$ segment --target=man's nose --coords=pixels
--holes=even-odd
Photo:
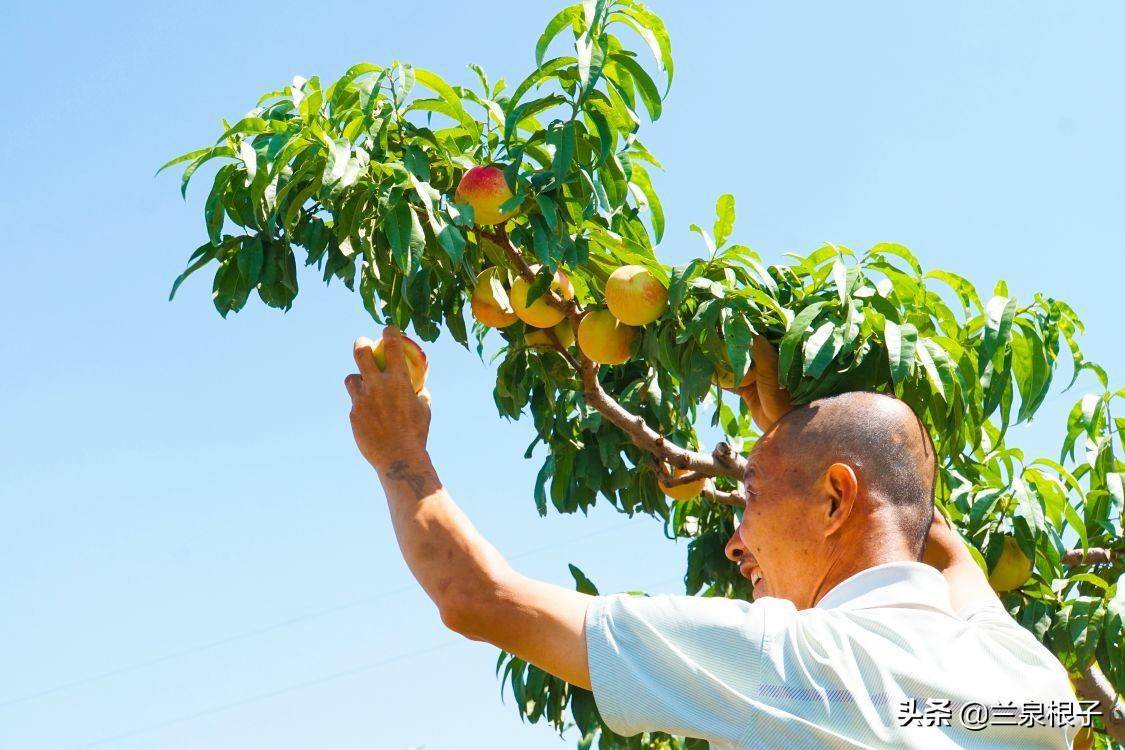
[[[725,554],[728,559],[737,564],[742,562],[748,558],[749,552],[736,529],[729,539],[725,546]]]

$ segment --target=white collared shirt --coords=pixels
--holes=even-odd
[[[1045,725],[1018,726],[1020,715],[1034,714],[1039,704],[1072,703],[1075,699],[1064,669],[1054,656],[993,601],[954,614],[945,578],[933,567],[914,562],[895,562],[864,570],[831,589],[813,609],[798,611],[790,601],[768,596],[753,603],[719,598],[620,595],[596,598],[585,615],[589,663],[596,705],[607,726],[622,735],[658,730],[708,740],[714,750],[742,748],[1067,748],[1076,729]]]

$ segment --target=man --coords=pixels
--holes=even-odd
[[[398,331],[384,331],[387,369],[377,369],[367,339],[357,340],[354,352],[360,371],[344,381],[352,400],[351,422],[358,447],[381,477],[402,555],[450,629],[476,640],[488,641],[575,685],[591,688],[605,723],[623,735],[660,730],[708,740],[713,748],[1068,747],[1073,729],[1019,725],[1010,705],[1074,701],[1065,672],[1049,652],[1006,614],[959,537],[933,509],[934,453],[927,433],[909,407],[891,397],[868,393],[845,394],[778,413],[775,370],[767,373],[758,357],[758,380],[746,397],[766,431],[749,456],[744,513],[726,548],[728,556],[754,584],[754,602],[681,596],[590,596],[521,576],[477,531],[445,491],[425,450],[431,410],[427,396],[416,396],[409,381]],[[979,726],[987,706],[1005,722]]]

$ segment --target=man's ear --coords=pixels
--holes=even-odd
[[[839,529],[852,513],[858,492],[858,480],[852,467],[843,463],[834,463],[827,468],[822,481],[822,487],[827,499],[825,535],[831,535]]]

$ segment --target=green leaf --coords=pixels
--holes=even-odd
[[[729,238],[735,222],[735,200],[733,195],[725,194],[718,199],[716,206],[716,218],[713,228],[714,240],[717,247],[723,247]]]
[[[674,65],[669,34],[662,20],[636,0],[624,0],[620,3],[622,20],[632,27],[650,48],[666,78],[665,91],[670,88],[674,73]],[[617,14],[613,18],[619,18]]]
[[[222,199],[236,167],[233,163],[220,168],[215,177],[212,188],[206,200],[204,211],[207,232],[212,244],[217,245],[221,244],[221,237],[225,214]]]
[[[218,248],[209,242],[196,249],[189,260],[189,265],[175,280],[168,299],[172,301],[176,292],[185,279],[215,258]]]
[[[257,283],[261,275],[264,259],[264,252],[261,234],[250,237],[244,238],[240,251],[237,256],[237,265],[239,272],[249,287],[253,288]]]
[[[632,184],[637,186],[642,192],[646,199],[646,203],[649,211],[654,243],[659,244],[662,240],[665,230],[665,217],[660,199],[651,182],[650,177],[646,169],[638,164],[633,164]]]
[[[922,277],[922,269],[916,257],[905,247],[901,245],[893,243],[879,243],[870,249],[867,254],[868,257],[876,257],[886,255],[891,255],[906,260],[910,267],[918,277]]]
[[[537,42],[535,49],[536,64],[541,67],[543,63],[542,58],[550,44],[561,31],[568,27],[573,27],[582,20],[582,9],[580,5],[572,5],[558,12],[549,22]]]
[[[408,202],[402,200],[384,217],[383,228],[397,265],[401,271],[406,272],[410,267],[413,227],[417,220],[412,211]]]
[[[985,307],[986,316],[984,337],[978,352],[978,368],[983,371],[999,347],[1006,345],[1010,336],[1012,324],[1016,309],[1016,299],[1000,296],[996,296],[989,300]]]
[[[556,182],[561,185],[567,182],[571,163],[575,152],[575,142],[574,121],[569,121],[556,128],[549,131],[548,136],[548,142],[556,148],[552,163],[552,169]]]
[[[192,161],[211,152],[212,148],[204,148],[191,151],[174,158],[162,165],[156,172],[154,176],[158,175],[167,168],[188,161]]]
[[[572,564],[568,564],[569,570],[575,582],[575,587],[578,592],[587,594],[596,597],[599,593],[597,588],[583,572],[576,566]]]
[[[915,350],[918,338],[918,332],[915,326],[908,323],[901,326],[887,318],[884,328],[884,335],[889,357],[890,371],[893,382],[897,385],[903,384],[913,373],[915,357]]]
[[[452,87],[439,76],[431,71],[414,67],[414,74],[417,82],[437,93],[452,109],[455,117],[470,136],[475,140],[479,140],[481,135],[480,125],[466,112],[461,98]]]
[[[617,65],[625,69],[633,79],[650,119],[654,121],[658,120],[662,113],[662,98],[659,90],[648,73],[633,57],[621,54],[614,54],[610,57]]]
[[[808,328],[826,304],[822,300],[810,304],[803,308],[793,319],[779,345],[779,371],[783,381],[787,379],[786,375],[791,369],[794,355],[797,347]]]
[[[803,374],[810,378],[817,379],[822,375],[836,353],[834,333],[836,329],[836,324],[830,321],[822,324],[804,343],[803,353],[804,355]]]
[[[838,258],[833,264],[832,270],[832,274],[837,291],[837,294],[841,305],[847,304],[849,286],[848,281],[848,270]]]
[[[523,96],[532,88],[553,75],[562,68],[576,64],[575,58],[571,56],[560,56],[540,64],[538,69],[524,79],[509,96],[507,106],[513,108],[520,103]],[[560,96],[561,101],[567,101]]]
[[[753,337],[753,331],[744,315],[733,314],[723,330],[726,346],[726,354],[731,366],[731,370],[735,384],[739,382],[746,371]]]
[[[921,365],[932,388],[942,400],[948,403],[951,395],[947,391],[941,375],[929,349],[927,339],[920,338],[915,349],[916,359]]]

